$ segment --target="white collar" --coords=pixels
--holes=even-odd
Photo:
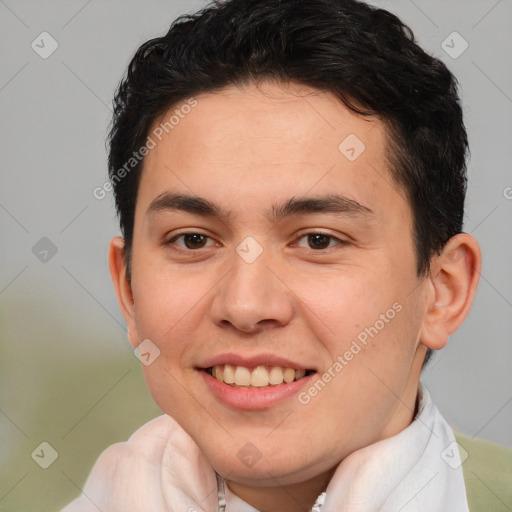
[[[325,492],[316,500],[321,512],[469,512],[460,460],[453,432],[433,403],[427,390],[420,383],[418,412],[412,423],[397,435],[353,452],[339,464]],[[168,512],[194,510],[198,512],[218,512],[218,499],[223,499],[222,487],[218,485],[216,474],[194,441],[171,417],[164,415],[143,426],[125,443],[119,443],[110,447],[100,456],[89,477],[81,497],[65,508],[62,512],[97,512],[97,508],[110,512],[124,512],[128,510],[135,512]],[[258,512],[232,493],[226,488],[226,512]],[[448,453],[450,464],[445,462]]]

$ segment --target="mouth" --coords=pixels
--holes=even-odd
[[[312,368],[308,368],[300,363],[270,353],[254,355],[240,354],[231,352],[217,355],[202,362],[196,369],[202,378],[207,390],[222,404],[238,410],[267,410],[293,399],[306,387],[310,385],[318,371]]]
[[[295,382],[305,378],[314,373],[314,370],[302,369],[297,369],[288,367],[260,365],[252,368],[238,365],[224,364],[218,364],[204,369],[205,372],[218,381],[234,388],[255,389],[269,388]]]

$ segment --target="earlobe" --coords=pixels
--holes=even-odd
[[[481,253],[477,242],[472,236],[464,233],[453,236],[448,242],[440,255],[432,259],[430,282],[433,292],[424,317],[420,337],[421,342],[429,348],[436,350],[443,348],[446,344],[449,336],[459,327],[469,312],[476,291],[481,269]]]
[[[124,254],[124,240],[120,237],[115,237],[110,241],[109,252],[109,267],[112,280],[120,308],[127,325],[128,337],[133,346],[138,346],[138,340],[134,310],[134,301],[131,286],[126,276],[126,264]]]

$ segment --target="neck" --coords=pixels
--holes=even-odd
[[[338,466],[335,466],[328,471],[319,475],[308,481],[281,487],[275,479],[277,486],[271,487],[252,487],[228,480],[226,482],[232,492],[244,501],[261,512],[273,512],[277,509],[281,512],[305,512],[310,511],[319,495],[325,491]],[[394,436],[410,425],[417,412],[418,404],[418,385],[420,378],[423,358],[421,354],[416,356],[416,362],[411,373],[407,384],[400,400],[397,401],[397,407],[388,423],[376,441]]]
[[[265,487],[250,487],[231,481],[226,482],[232,492],[247,503],[262,512],[273,512],[278,509],[281,512],[305,512],[311,509],[319,495],[325,490],[335,471],[336,466],[327,472],[317,476],[308,481],[285,486]]]

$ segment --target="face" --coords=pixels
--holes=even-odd
[[[352,451],[399,432],[411,422],[425,347],[419,342],[426,301],[425,281],[417,277],[411,209],[401,188],[393,181],[386,156],[386,132],[381,120],[360,117],[346,109],[334,95],[296,84],[272,84],[267,82],[196,96],[197,103],[146,156],[137,199],[133,240],[131,289],[134,306],[125,314],[134,346],[147,339],[159,349],[161,355],[143,369],[150,390],[161,409],[175,418],[197,443],[217,471],[231,480],[256,486],[272,485],[269,474],[284,484],[300,483],[331,469]],[[169,118],[179,105],[155,122],[155,127]]]

